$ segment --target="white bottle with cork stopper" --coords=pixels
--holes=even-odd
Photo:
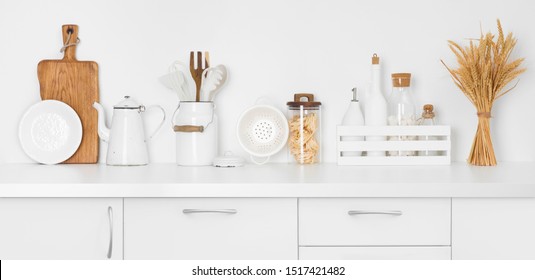
[[[365,102],[365,112],[364,117],[366,126],[387,126],[387,110],[388,106],[381,88],[381,70],[379,62],[380,62],[380,58],[375,53],[372,58],[371,75],[371,90]],[[367,136],[365,141],[383,141],[387,139],[383,136]],[[368,151],[366,156],[385,156],[385,151]]]

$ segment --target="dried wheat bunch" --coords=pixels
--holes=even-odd
[[[511,54],[517,42],[511,32],[505,38],[500,20],[497,20],[498,35],[496,40],[494,35],[489,32],[485,35],[481,33],[480,38],[470,40],[469,46],[463,47],[453,41],[448,41],[449,47],[456,56],[459,67],[455,69],[450,68],[441,60],[449,72],[457,87],[461,90],[477,109],[478,121],[478,127],[468,161],[475,165],[492,166],[497,164],[491,140],[489,119],[494,101],[512,90],[516,85],[506,89],[507,85],[527,70],[520,67],[525,58],[517,59],[509,62]]]

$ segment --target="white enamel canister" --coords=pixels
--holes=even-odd
[[[180,102],[173,118],[173,126],[176,136],[176,160],[178,165],[185,166],[199,166],[212,165],[214,159],[218,154],[218,119],[215,113],[215,106],[213,102]]]

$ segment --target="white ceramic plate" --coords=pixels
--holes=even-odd
[[[48,164],[55,164],[60,163],[70,158],[77,150],[80,145],[82,137],[82,125],[79,117],[75,111],[69,106],[62,102],[54,100],[44,100],[30,107],[23,116],[19,126],[19,138],[23,149],[28,156],[39,163]]]

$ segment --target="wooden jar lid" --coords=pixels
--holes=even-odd
[[[390,76],[392,76],[392,82],[394,87],[410,87],[410,85],[411,73],[394,73]]]
[[[294,94],[294,100],[292,101],[287,102],[287,104],[290,108],[290,109],[294,108],[298,108],[302,106],[305,107],[317,107],[321,106],[321,102],[315,101],[314,100],[314,96],[313,94],[305,93],[297,93],[299,94]],[[303,99],[307,99],[304,102]]]

